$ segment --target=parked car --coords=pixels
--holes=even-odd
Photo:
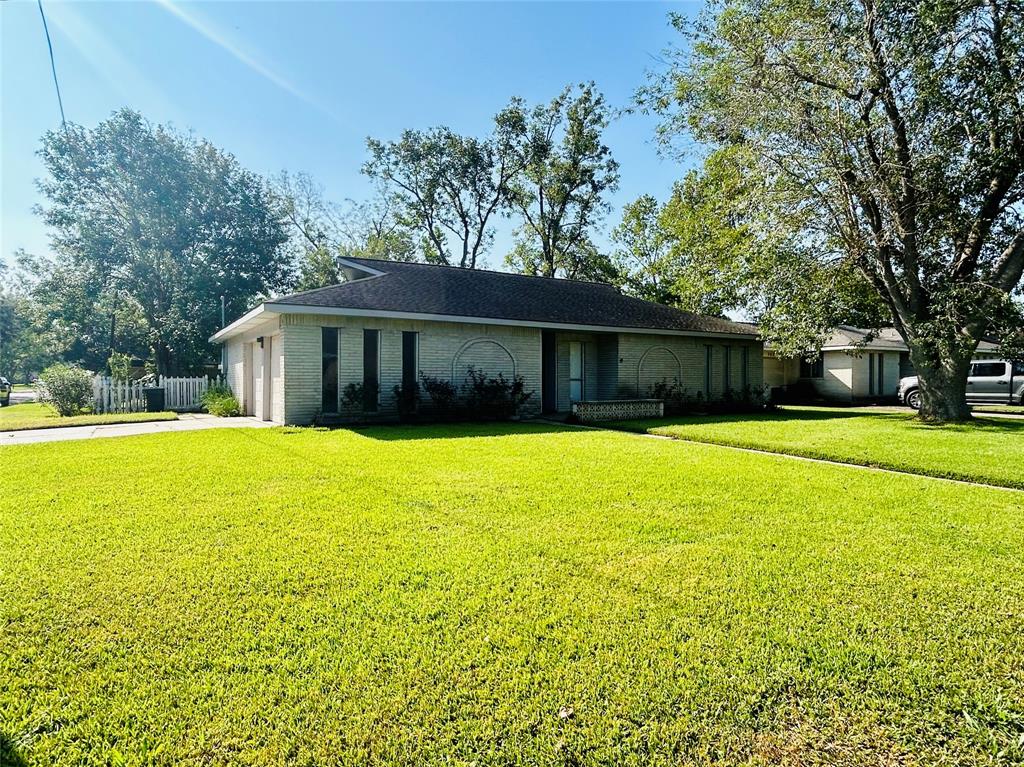
[[[972,361],[966,389],[966,397],[969,404],[1024,404],[1024,363],[1020,362],[1013,363],[1002,360],[978,360]],[[899,383],[898,394],[899,400],[916,411],[921,407],[921,396],[917,376],[902,378]]]
[[[10,404],[12,389],[12,385],[9,380],[4,377],[0,376],[0,407],[5,407]]]

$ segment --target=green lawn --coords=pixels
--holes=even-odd
[[[1024,489],[1024,421],[994,418],[979,418],[969,425],[933,426],[918,422],[911,413],[816,407],[785,407],[776,412],[750,415],[701,416],[615,423],[614,428],[645,432],[682,439],[888,468],[926,475],[967,480]]]
[[[38,403],[25,403],[0,408],[0,432],[52,428],[154,421],[177,420],[177,415],[172,412],[112,414],[98,415],[85,415],[62,417],[50,406]]]
[[[972,407],[972,412],[977,413],[1007,413],[1020,415],[1024,415],[1024,406],[1012,405],[981,405]]]
[[[615,432],[520,425],[339,430],[221,430],[0,448],[0,725],[10,762],[31,764],[388,765],[987,764],[1024,760],[1024,493],[832,466]]]

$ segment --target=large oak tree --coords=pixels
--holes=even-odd
[[[641,100],[662,112],[661,136],[668,144],[683,135],[715,148],[742,147],[754,159],[750,170],[755,193],[770,198],[771,207],[800,222],[788,245],[826,264],[846,263],[859,271],[879,295],[908,346],[920,378],[925,419],[956,420],[970,417],[964,400],[968,364],[980,338],[990,333],[1004,334],[1020,315],[1012,297],[1024,273],[1024,102],[1024,6],[1007,0],[719,0],[696,24],[677,16],[673,20],[686,42],[670,54],[672,66],[647,87]]]
[[[61,285],[81,285],[88,300],[116,317],[119,312],[142,315],[158,370],[163,374],[199,368],[213,357],[207,339],[220,325],[220,296],[225,296],[229,315],[241,314],[255,298],[287,285],[290,275],[284,216],[262,179],[241,167],[235,158],[203,140],[149,123],[137,112],[122,110],[92,129],[75,125],[44,135],[41,155],[48,175],[39,184],[47,201],[41,212],[52,233],[52,258],[36,261],[37,291],[48,294]]]

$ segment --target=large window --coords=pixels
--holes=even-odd
[[[805,359],[801,359],[800,370],[800,377],[818,379],[824,378],[823,362],[823,358],[820,356],[812,362]]]
[[[419,333],[414,331],[403,331],[402,338],[402,385],[404,390],[411,391],[418,381]]]
[[[363,382],[364,412],[377,412],[380,400],[380,331],[375,329],[363,329]]]
[[[322,395],[321,412],[327,414],[334,414],[338,412],[338,328],[326,328],[322,329]]]
[[[712,379],[713,347],[710,345],[705,345],[705,360],[704,383],[704,392],[706,399],[711,399]]]

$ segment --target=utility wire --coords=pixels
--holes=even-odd
[[[44,11],[43,9],[42,0],[37,0],[38,7],[42,21],[47,42],[53,78],[60,111],[63,129],[67,132],[67,127],[55,64],[52,44]]]

